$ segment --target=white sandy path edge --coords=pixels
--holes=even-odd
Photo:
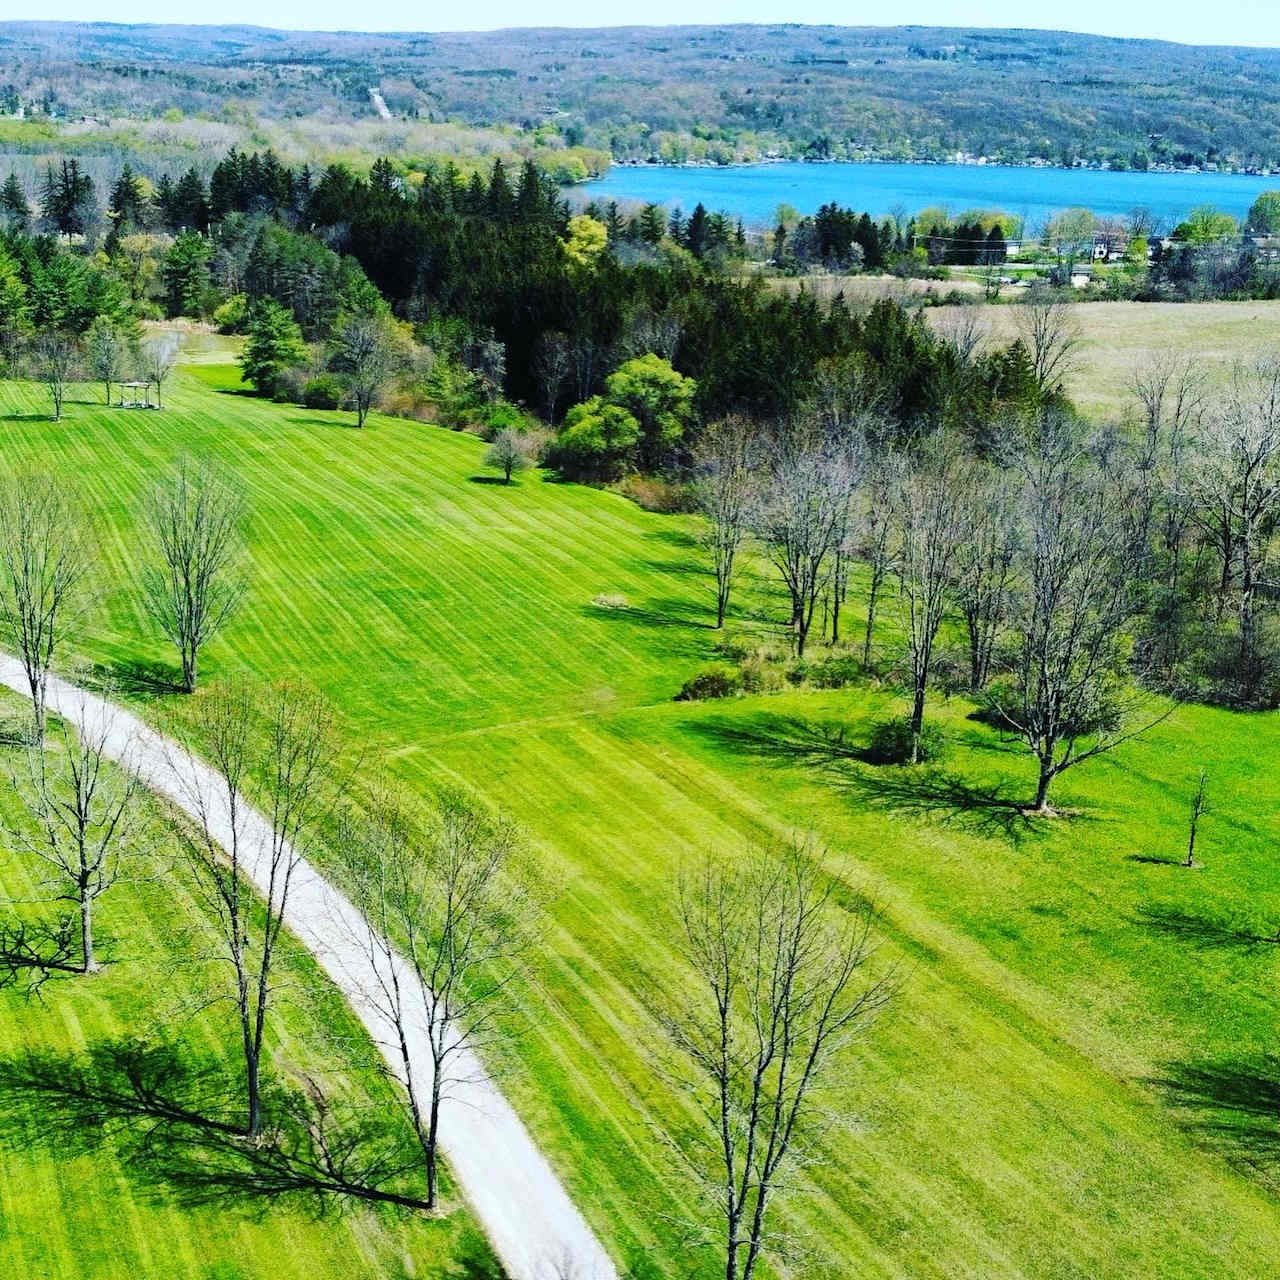
[[[455,1058],[456,1078],[441,1111],[441,1146],[454,1175],[504,1267],[515,1280],[616,1280],[616,1269],[509,1104],[470,1053]],[[107,726],[107,755],[139,773],[149,787],[195,819],[202,801],[208,806],[215,837],[226,847],[231,826],[225,792],[211,768],[190,761],[180,748],[119,707],[64,680],[50,678],[48,709],[70,721]],[[359,941],[364,935],[362,919],[352,903],[302,859],[293,873],[285,916],[287,925],[341,991],[397,1074],[401,1071],[390,1024],[368,995],[378,991],[374,961]],[[242,805],[241,848],[261,850],[269,846],[269,823],[253,807]],[[432,1068],[421,1016],[414,1016],[409,1031],[417,1078],[429,1082]],[[17,660],[0,654],[0,684],[29,697],[26,675]],[[401,986],[421,1010],[423,991],[407,965],[397,959]],[[247,867],[261,890],[263,865]]]

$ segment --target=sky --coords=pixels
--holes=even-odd
[[[292,29],[432,30],[472,30],[514,26],[590,26],[630,24],[757,22],[782,21],[846,25],[900,23],[1001,27],[1036,26],[1112,35],[1146,37],[1194,43],[1280,46],[1280,0],[1110,0],[1080,0],[1049,12],[1024,0],[902,0],[890,5],[844,0],[616,0],[604,7],[595,0],[476,0],[464,5],[440,5],[411,0],[219,0],[215,6],[199,9],[173,0],[0,0],[0,18],[30,18],[127,22],[196,22],[243,23]]]

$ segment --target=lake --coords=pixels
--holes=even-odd
[[[1241,218],[1261,191],[1280,188],[1280,178],[1204,173],[1194,174],[963,165],[862,164],[850,163],[813,164],[789,163],[715,168],[616,165],[605,178],[573,189],[595,200],[635,200],[691,210],[700,200],[709,208],[742,216],[749,225],[769,224],[779,203],[788,203],[806,215],[830,200],[880,218],[899,204],[914,212],[934,204],[946,205],[953,214],[972,208],[997,208],[1025,218],[1032,229],[1049,214],[1071,206],[1085,206],[1101,216],[1122,216],[1137,205],[1149,207],[1169,229],[1197,205],[1210,204]]]

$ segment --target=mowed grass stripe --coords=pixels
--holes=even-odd
[[[910,977],[899,1004],[848,1072],[860,1112],[852,1130],[832,1136],[783,1220],[813,1225],[818,1259],[843,1275],[1250,1275],[1280,1244],[1275,1201],[1168,1106],[1153,1079],[1198,1055],[1242,1059],[1269,1043],[1278,1007],[1266,955],[1199,951],[1145,923],[1147,909],[1280,912],[1280,891],[1265,870],[1277,837],[1274,722],[1185,709],[1146,742],[1064,780],[1062,798],[1089,815],[1015,840],[955,814],[896,813],[858,787],[895,776],[854,766],[821,768],[778,749],[790,726],[842,725],[854,742],[901,703],[890,690],[784,694],[707,707],[669,702],[681,682],[712,654],[711,587],[690,543],[691,521],[647,515],[616,496],[527,477],[511,488],[473,483],[483,446],[470,438],[379,418],[366,434],[186,382],[133,440],[121,432],[131,415],[74,405],[64,429],[32,421],[3,423],[5,454],[105,460],[91,500],[128,532],[113,541],[105,635],[92,646],[111,657],[167,655],[139,623],[131,593],[138,555],[134,501],[179,452],[204,453],[241,474],[253,497],[257,589],[244,615],[210,650],[210,669],[303,676],[332,696],[358,742],[388,745],[397,773],[421,790],[445,775],[469,781],[528,825],[547,882],[563,886],[523,989],[514,1099],[596,1225],[623,1259],[644,1246],[664,1274],[683,1274],[691,1257],[673,1220],[692,1204],[692,1185],[653,1133],[687,1134],[690,1113],[653,1068],[655,992],[689,990],[673,951],[672,886],[679,867],[708,853],[731,858],[747,842],[813,830],[852,890],[869,885],[886,905],[884,960],[900,956]],[[1180,778],[1193,777],[1208,739],[1226,810],[1198,877],[1134,864],[1127,855],[1181,844]],[[980,784],[1027,781],[1027,763],[966,717],[966,703],[933,706],[955,745],[949,767]],[[768,567],[751,561],[734,614],[775,636],[784,610]],[[901,621],[886,597],[877,646],[891,649]],[[633,607],[610,613],[590,605],[597,592],[625,593]],[[845,616],[849,636],[861,639],[857,591]]]

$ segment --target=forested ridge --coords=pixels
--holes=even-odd
[[[1280,54],[1272,50],[1198,47],[1058,32],[925,27],[808,27],[783,24],[417,34],[297,33],[253,28],[15,22],[0,24],[5,63],[0,111],[21,106],[54,119],[204,113],[211,124],[317,115],[335,124],[377,118],[369,91],[377,90],[395,119],[515,130],[530,143],[589,147],[620,160],[729,162],[772,154],[794,158],[943,158],[958,151],[1015,161],[1038,157],[1053,163],[1273,165],[1280,162]]]

